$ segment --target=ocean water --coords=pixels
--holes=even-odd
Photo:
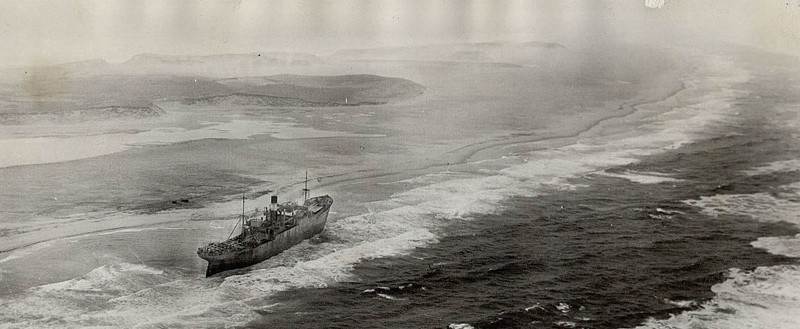
[[[730,89],[705,94],[699,102],[650,119],[650,134],[632,140],[598,141],[524,154],[523,163],[483,177],[463,178],[457,186],[451,181],[418,189],[413,196],[395,196],[413,204],[443,192],[454,195],[428,207],[428,217],[420,222],[440,224],[429,228],[436,241],[394,257],[381,257],[357,262],[349,276],[335,285],[279,292],[262,305],[259,319],[249,322],[247,327],[324,327],[543,328],[796,328],[800,321],[794,314],[798,311],[798,220],[800,201],[800,173],[794,98],[766,105],[757,90]],[[727,80],[742,83],[752,78],[739,76]]]
[[[636,101],[635,110],[587,125],[591,128],[552,139],[523,137],[460,154],[468,163],[442,163],[415,168],[411,173],[357,171],[375,164],[354,162],[341,154],[376,147],[380,137],[345,146],[337,140],[290,140],[276,142],[316,150],[337,169],[353,167],[340,181],[320,183],[315,193],[330,193],[337,202],[324,233],[255,266],[209,278],[202,277],[204,263],[193,253],[197,246],[229,235],[240,202],[200,203],[176,209],[125,209],[123,215],[101,213],[89,220],[93,226],[109,225],[109,229],[55,239],[4,253],[0,263],[0,327],[264,327],[287,328],[307,327],[560,328],[683,328],[796,327],[797,293],[797,216],[800,175],[795,92],[779,78],[757,74],[728,57],[702,61],[682,79],[683,88],[664,100]],[[168,152],[190,157],[188,149],[199,146],[224,149],[243,161],[233,171],[248,172],[223,192],[257,184],[251,198],[260,203],[266,198],[255,189],[271,185],[262,178],[270,174],[245,171],[260,159],[249,155],[280,144],[263,136],[245,140],[205,140],[177,147],[135,150],[121,155],[131,169],[149,173],[164,165],[184,170],[182,162],[169,163]],[[115,164],[113,156],[65,165],[65,176],[71,167],[90,163],[101,169]],[[213,171],[209,161],[189,172],[201,178]],[[173,178],[176,185],[195,182],[194,177]],[[155,185],[152,189],[181,191],[187,188]],[[413,110],[404,120],[426,120]],[[380,149],[390,161],[397,149]],[[211,176],[210,182],[229,181],[229,176]],[[136,226],[111,225],[132,220]],[[148,157],[165,163],[147,165]],[[287,167],[268,168],[285,174]]]
[[[249,327],[317,327],[322,323],[331,328],[363,327],[590,328],[627,328],[646,323],[645,327],[666,328],[700,327],[733,328],[760,326],[791,328],[799,321],[784,311],[795,310],[798,271],[795,237],[800,191],[800,167],[790,167],[779,158],[800,154],[788,137],[758,128],[741,126],[733,130],[719,126],[721,136],[699,141],[639,162],[569,179],[577,188],[530,197],[515,197],[502,201],[502,212],[452,222],[439,229],[440,241],[402,256],[369,260],[356,265],[352,280],[332,287],[282,291]],[[789,287],[788,291],[760,289],[777,284]],[[754,311],[765,315],[750,318]],[[698,315],[682,315],[688,311]]]

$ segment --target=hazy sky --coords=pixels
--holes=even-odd
[[[715,40],[749,45],[800,56],[800,0],[668,0],[662,9],[647,8],[644,0],[500,1],[407,1],[391,0],[369,1],[360,0],[336,1],[222,1],[100,0],[94,1],[0,0],[0,65],[39,64],[94,58],[121,61],[141,52],[173,54],[206,54],[270,50],[327,53],[339,48],[389,46],[468,41],[552,41],[575,45],[617,41],[662,43],[684,40]]]

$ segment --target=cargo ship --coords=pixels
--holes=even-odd
[[[258,208],[249,216],[244,215],[244,196],[242,217],[234,231],[241,226],[239,233],[225,241],[211,243],[204,247],[198,248],[197,255],[208,262],[206,276],[210,276],[223,271],[245,267],[259,263],[288,249],[297,244],[322,232],[325,226],[330,208],[334,201],[329,195],[309,198],[306,179],[306,186],[304,190],[303,203],[288,202],[279,204],[277,195],[271,196],[270,204],[262,210]]]

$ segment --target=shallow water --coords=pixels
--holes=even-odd
[[[3,197],[8,215],[36,221],[6,221],[4,245],[17,247],[0,260],[0,322],[9,327],[111,326],[174,327],[270,326],[283,327],[446,327],[452,325],[487,327],[632,327],[640,324],[658,326],[689,312],[703,312],[727,286],[726,277],[793,275],[791,253],[775,251],[793,247],[785,240],[798,232],[792,223],[763,220],[726,205],[726,195],[769,210],[758,214],[786,214],[798,202],[791,184],[800,180],[790,160],[797,157],[796,113],[776,107],[794,102],[791,91],[773,88],[777,80],[755,76],[730,59],[713,58],[682,78],[684,87],[676,93],[672,85],[641,92],[641,99],[614,101],[593,99],[619,86],[598,86],[565,115],[559,102],[537,104],[546,108],[538,118],[524,116],[533,96],[477,102],[469,87],[454,94],[441,91],[457,88],[440,80],[427,84],[431,93],[416,101],[380,109],[325,110],[288,117],[311,127],[383,135],[377,138],[349,137],[283,140],[261,134],[244,140],[205,140],[129,150],[118,154],[67,163],[3,169],[3,179],[15,182],[40,200],[40,213],[13,192]],[[193,253],[198,245],[228,237],[240,207],[237,190],[250,189],[248,206],[266,202],[265,190],[281,187],[282,196],[297,190],[301,163],[313,163],[319,171],[314,193],[332,195],[336,201],[324,233],[260,264],[211,278],[203,278],[203,262]],[[46,192],[53,177],[60,177],[76,200],[50,199]],[[469,74],[500,79],[506,89],[515,85],[494,69]],[[504,119],[493,125],[483,123],[493,110]],[[516,124],[531,131],[497,135]],[[437,121],[452,118],[457,124],[438,130]],[[504,96],[521,95],[518,86],[500,93]],[[476,133],[467,138],[455,138],[471,128]],[[278,155],[265,166],[265,152]],[[570,90],[585,84],[567,81]],[[65,237],[60,230],[82,233]],[[469,80],[472,87],[486,84]]]

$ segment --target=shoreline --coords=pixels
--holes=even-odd
[[[576,138],[614,120],[628,117],[639,112],[641,106],[663,103],[679,97],[681,92],[687,90],[683,78],[688,72],[684,72],[676,82],[679,86],[664,92],[650,100],[643,100],[625,107],[626,100],[619,108],[624,107],[630,109],[622,114],[614,114],[591,122],[586,126],[570,133],[536,137],[525,136],[521,140],[514,137],[493,143],[497,136],[492,136],[486,140],[459,147],[446,154],[459,158],[461,163],[449,163],[443,160],[444,163],[429,163],[420,167],[402,168],[386,171],[379,169],[366,169],[321,176],[326,181],[316,185],[315,189],[323,189],[343,185],[356,184],[361,181],[378,179],[378,183],[385,183],[422,176],[451,169],[458,173],[458,169],[484,159],[474,160],[475,155],[492,150],[498,150],[508,146],[539,143],[558,143],[562,146],[574,144]],[[223,208],[233,200],[203,205],[201,209],[181,209],[162,211],[144,216],[149,217],[139,222],[130,224],[128,218],[133,214],[117,213],[111,218],[91,221],[95,227],[80,227],[88,221],[81,220],[65,223],[56,228],[31,231],[12,237],[0,243],[0,256],[42,243],[71,238],[76,238],[101,232],[112,232],[118,230],[162,225],[191,220],[197,215],[206,212],[208,208]],[[274,189],[278,191],[287,191],[303,183],[298,181],[290,184],[285,184]],[[64,226],[72,226],[74,233],[66,235],[55,232],[64,230]],[[345,138],[354,138],[353,137],[321,137],[330,139]],[[234,200],[232,196],[223,196],[223,199]],[[250,187],[250,193],[257,192],[253,190],[257,185]],[[95,228],[98,223],[105,228],[99,229]],[[353,216],[359,214],[353,213],[345,216]],[[614,135],[614,131],[605,135]],[[163,218],[153,220],[156,216]]]
[[[255,315],[251,313],[258,304],[238,305],[237,300],[263,300],[281,291],[325,286],[348,281],[354,274],[352,268],[364,260],[404,255],[422,246],[434,246],[446,233],[448,225],[471,221],[483,214],[490,215],[502,211],[502,203],[514,196],[526,197],[564,189],[581,188],[570,184],[569,179],[603,174],[605,169],[639,162],[648,157],[713,136],[715,123],[736,124],[733,107],[742,93],[736,92],[737,66],[722,66],[723,72],[733,72],[721,80],[705,79],[700,75],[698,84],[689,83],[687,91],[637,109],[639,115],[603,121],[575,137],[524,143],[527,153],[514,154],[489,161],[472,158],[465,164],[450,167],[456,171],[446,171],[446,165],[423,166],[408,172],[401,170],[378,172],[371,170],[359,170],[331,175],[337,178],[316,187],[322,191],[333,187],[343,195],[364,190],[366,186],[376,183],[389,182],[378,194],[393,193],[388,197],[379,197],[365,205],[370,212],[335,213],[322,237],[302,244],[267,262],[213,281],[196,280],[191,270],[180,274],[179,278],[158,276],[159,280],[176,280],[164,285],[158,284],[152,289],[166,289],[169,294],[180,293],[177,301],[169,298],[141,311],[159,317],[159,322],[181,321],[181,315],[167,314],[157,308],[164,302],[184,306],[199,299],[211,301],[193,307],[193,312],[224,311],[243,316],[236,321],[250,321]],[[112,315],[131,311],[126,305],[117,305],[68,321],[103,320]],[[67,281],[67,288],[72,284],[94,284],[93,275],[117,266],[105,264]],[[202,211],[208,213],[241,207],[237,201],[207,205]],[[233,303],[228,299],[217,300],[220,293],[231,289],[243,292]],[[145,301],[134,290],[125,292],[124,299],[141,303]],[[286,191],[299,188],[294,181],[283,186]],[[169,216],[159,213],[147,218],[169,220]],[[418,183],[403,183],[400,178],[417,178]],[[133,239],[152,236],[146,234],[121,238]],[[207,225],[195,222],[187,225],[195,228]],[[227,229],[214,227],[226,235]],[[157,227],[165,222],[145,226]],[[220,221],[207,224],[219,226]],[[180,221],[192,221],[184,216]],[[177,288],[172,282],[182,282]],[[444,180],[436,179],[444,174]],[[250,190],[268,185],[262,184]]]

